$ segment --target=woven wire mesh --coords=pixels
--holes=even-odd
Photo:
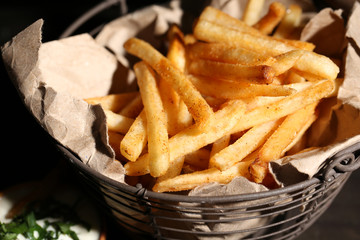
[[[147,190],[141,186],[133,187],[117,182],[104,176],[85,165],[73,154],[61,145],[57,145],[59,149],[69,161],[87,188],[90,195],[94,197],[105,212],[112,216],[134,239],[144,238],[165,239],[245,239],[249,240],[262,239],[294,239],[309,227],[329,206],[347,180],[352,171],[358,168],[360,164],[359,155],[360,143],[339,153],[328,160],[328,166],[317,176],[306,181],[279,189],[256,193],[216,197],[194,197],[182,195],[162,193],[155,193]],[[94,16],[112,7],[119,7],[118,15],[124,15],[127,11],[126,0],[106,0],[81,16],[61,34],[60,39],[69,36]],[[88,32],[94,36],[102,28],[103,23]]]

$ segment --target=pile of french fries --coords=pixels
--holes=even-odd
[[[272,182],[269,177],[269,163],[286,155],[306,150],[306,132],[318,116],[318,106],[323,99],[336,96],[339,68],[334,60],[314,52],[315,47],[312,43],[300,41],[296,38],[303,10],[297,5],[286,7],[278,2],[272,3],[265,15],[261,16],[261,12],[264,7],[264,0],[249,0],[242,19],[237,19],[213,7],[206,7],[196,21],[191,34],[184,34],[176,24],[170,28],[167,36],[168,50],[165,56],[148,43],[138,38],[130,38],[124,45],[125,50],[140,59],[133,67],[140,92],[124,93],[86,99],[89,104],[101,104],[105,111],[108,126],[109,142],[116,154],[117,159],[123,162],[128,183],[133,184],[140,183],[157,192],[185,191],[207,183],[215,182],[226,184],[236,177],[241,176],[255,182],[270,186]]]

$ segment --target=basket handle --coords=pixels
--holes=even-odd
[[[59,37],[59,39],[60,39],[71,36],[75,31],[90,19],[95,16],[99,13],[115,5],[119,4],[120,6],[121,13],[119,14],[123,15],[126,14],[128,10],[126,2],[126,0],[106,0],[98,4],[86,12],[82,15],[74,22],[68,27],[65,30]]]
[[[352,172],[360,168],[360,143],[357,143],[339,152],[330,158],[330,163],[324,170],[323,174],[323,178],[327,181],[331,181],[336,173],[339,173]]]

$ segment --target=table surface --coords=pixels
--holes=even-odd
[[[0,191],[15,184],[35,180],[42,180],[47,172],[55,168],[61,159],[57,151],[47,136],[24,107],[16,91],[8,78],[2,63],[0,67],[2,113],[2,138],[6,141],[0,145],[4,154],[0,161]],[[13,0],[0,3],[0,45],[2,45],[23,29],[38,19],[43,18],[45,22],[43,38],[44,42],[55,39],[59,36],[62,31],[82,13],[100,1],[94,0],[79,0],[75,2],[66,1],[25,1]],[[360,183],[360,170],[354,172],[340,193],[327,211],[319,218],[317,222],[297,239],[302,240],[309,239],[318,240],[331,240],[335,239],[354,240],[360,239],[360,191],[358,187]],[[124,235],[109,221],[108,239],[116,239]],[[144,1],[148,3],[152,1]]]

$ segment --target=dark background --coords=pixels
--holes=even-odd
[[[1,101],[0,109],[1,115],[0,136],[2,140],[0,145],[2,153],[0,160],[0,191],[15,184],[33,180],[40,180],[62,160],[48,136],[27,111],[20,100],[16,91],[6,74],[2,61],[0,67],[0,91]],[[43,36],[43,42],[57,39],[64,30],[83,13],[101,1],[97,0],[76,0],[48,1],[44,0],[26,1],[15,0],[11,1],[0,1],[0,46],[8,41],[19,32],[40,18],[44,19]],[[348,182],[325,214],[309,229],[298,239],[331,240],[336,239],[351,240],[360,239],[360,191],[358,187],[360,183],[360,170],[354,172]],[[129,11],[148,4],[162,1],[147,1],[133,0],[128,2]],[[115,9],[107,15],[98,17],[95,21],[101,22],[112,16],[118,15],[121,9]],[[114,227],[110,227],[109,239],[115,239],[118,233]]]

